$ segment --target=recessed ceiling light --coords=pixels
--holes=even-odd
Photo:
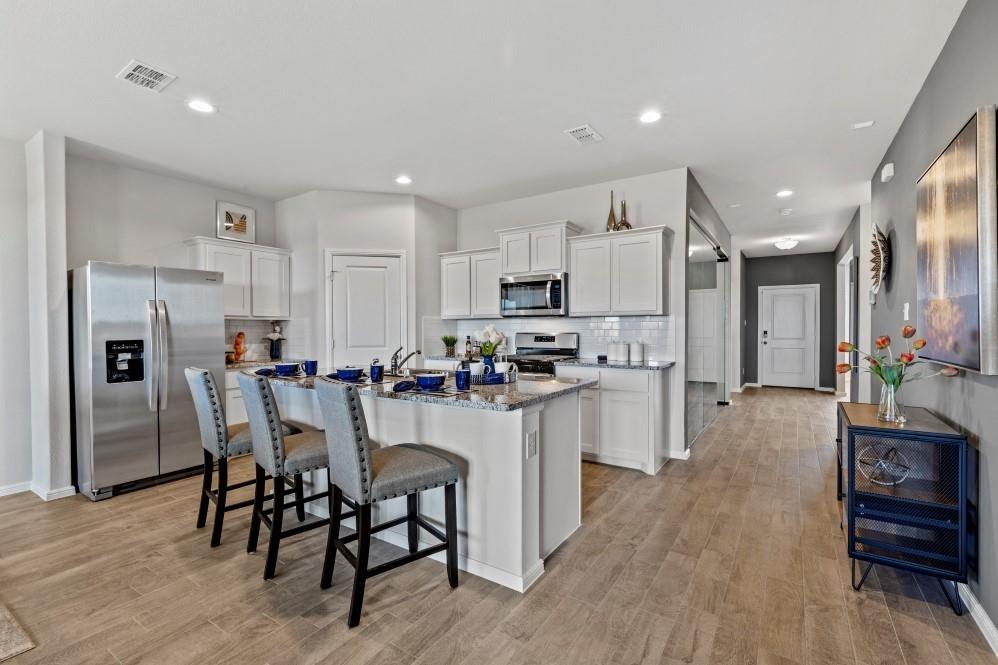
[[[779,240],[774,243],[774,245],[777,249],[784,250],[789,250],[795,247],[799,244],[799,241],[793,238],[788,236]]]
[[[728,204],[728,207],[733,209],[742,207],[742,203],[732,203]]]
[[[793,210],[792,208],[783,208],[779,210],[779,211],[782,216],[790,216]]]
[[[216,107],[210,103],[202,99],[192,99],[187,102],[188,108],[197,112],[207,114],[213,113],[216,111]]]
[[[647,110],[641,114],[639,118],[642,123],[647,124],[655,123],[661,119],[662,113],[657,110]]]
[[[852,129],[856,130],[868,128],[874,126],[875,121],[871,120],[867,120],[869,121],[865,121],[854,123],[851,126]]]
[[[789,189],[785,189],[777,192],[776,196],[780,198],[787,198],[794,195],[794,191]]]
[[[395,182],[400,185],[408,185],[412,183],[412,179],[408,175],[402,174],[395,178]]]

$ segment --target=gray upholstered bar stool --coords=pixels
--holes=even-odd
[[[256,466],[255,495],[247,551],[253,553],[256,549],[261,521],[271,530],[264,574],[264,580],[275,576],[279,544],[281,539],[328,525],[330,519],[322,519],[304,523],[286,530],[282,527],[284,511],[288,506],[284,502],[283,493],[276,491],[279,482],[312,470],[324,469],[329,465],[324,432],[313,430],[287,436],[284,434],[280,414],[269,380],[263,377],[240,373],[238,379],[247,412],[252,439],[252,448]],[[264,509],[266,479],[269,474],[274,479],[273,508]],[[296,509],[308,502],[330,496],[327,490],[295,500]]]
[[[204,472],[196,528],[203,528],[206,524],[209,502],[215,502],[215,513],[210,546],[217,547],[220,543],[224,513],[251,506],[254,501],[248,500],[227,504],[227,495],[229,491],[255,484],[255,479],[228,485],[228,458],[249,454],[252,448],[250,431],[247,423],[227,425],[223,399],[210,370],[189,366],[184,373],[192,394],[199,425],[202,446],[204,450]],[[303,491],[300,475],[294,479],[293,487],[286,490],[295,492],[299,521],[305,520],[304,505],[300,501]],[[295,422],[284,422],[284,434],[296,434],[312,428]],[[212,478],[216,460],[218,468],[218,489],[212,490]]]
[[[322,589],[330,588],[337,550],[355,569],[352,597],[347,623],[352,628],[360,622],[366,579],[446,549],[447,577],[452,588],[458,586],[457,555],[456,485],[458,479],[458,468],[453,462],[425,447],[414,444],[403,444],[372,448],[363,407],[356,387],[322,379],[315,383],[323,419],[329,459],[330,497],[330,522],[321,582]],[[407,523],[409,554],[369,568],[368,561],[371,533]],[[441,485],[445,489],[445,535],[418,514],[418,493]],[[404,496],[407,500],[407,515],[372,527],[371,510],[373,503]],[[356,501],[357,532],[341,539],[339,529],[343,494]],[[423,549],[418,550],[418,530],[420,526],[441,542]],[[356,540],[358,544],[356,556],[345,545]]]

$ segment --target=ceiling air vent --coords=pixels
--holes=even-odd
[[[593,128],[589,124],[565,130],[563,132],[581,145],[586,145],[602,141],[603,137]]]
[[[133,59],[117,74],[116,78],[127,81],[143,88],[159,92],[176,79],[175,75],[167,73]]]

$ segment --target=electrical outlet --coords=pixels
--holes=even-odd
[[[903,306],[903,317],[905,322],[909,322],[909,303],[905,302]]]
[[[529,459],[537,455],[537,448],[538,444],[537,439],[538,433],[535,431],[527,433],[527,452],[526,456],[528,460]]]

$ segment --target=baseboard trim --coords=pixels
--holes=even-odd
[[[76,495],[76,490],[74,486],[68,486],[52,490],[45,489],[31,482],[30,490],[45,501],[51,501],[70,497]]]
[[[20,493],[31,490],[31,482],[23,482],[21,483],[17,483],[0,486],[0,496],[5,496]]]
[[[994,653],[998,656],[998,629],[990,618],[981,604],[966,584],[959,584],[960,596],[970,613],[976,624]]]
[[[758,383],[746,382],[739,388],[738,392],[742,392],[746,388],[761,388],[762,386]]]
[[[815,388],[816,391],[821,392],[835,394],[837,389],[833,388],[827,387],[822,387],[818,386],[820,387]]]

